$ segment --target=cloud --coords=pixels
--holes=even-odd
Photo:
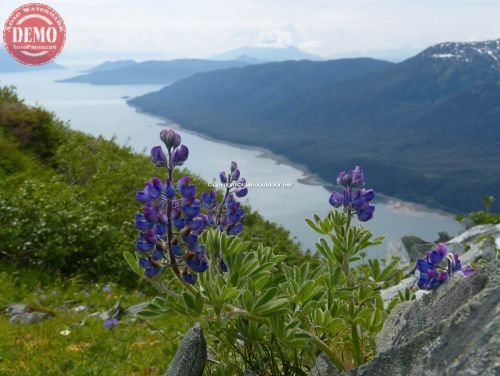
[[[253,46],[265,47],[269,47],[282,48],[289,47],[294,45],[294,40],[293,36],[291,32],[287,30],[270,30],[266,31],[262,31],[258,37],[258,42]]]

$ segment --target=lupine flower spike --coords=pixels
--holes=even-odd
[[[203,273],[210,267],[211,262],[204,246],[199,244],[198,240],[203,231],[210,227],[217,228],[231,235],[235,235],[242,231],[243,226],[241,222],[244,212],[236,198],[245,197],[248,192],[245,179],[240,177],[240,173],[236,162],[232,162],[229,174],[221,172],[219,176],[222,183],[227,184],[222,201],[218,202],[216,189],[201,194],[201,201],[196,195],[196,189],[189,176],[184,176],[174,182],[173,171],[177,166],[181,166],[188,159],[189,153],[187,146],[181,144],[181,136],[171,129],[165,129],[160,132],[160,138],[166,146],[166,153],[161,146],[153,147],[150,154],[153,165],[165,169],[166,179],[155,177],[145,183],[142,191],[137,192],[136,199],[143,204],[143,210],[135,216],[135,226],[140,232],[136,245],[136,250],[140,255],[139,264],[144,270],[144,275],[152,279],[167,268],[172,268],[175,274],[186,283],[193,284],[197,281],[196,273]],[[211,263],[222,272],[228,271],[223,259],[219,257]]]
[[[366,222],[372,218],[376,207],[370,203],[375,196],[374,189],[364,189],[365,182],[363,170],[360,166],[356,166],[354,169],[347,172],[343,171],[338,175],[337,184],[343,187],[343,194],[335,191],[330,195],[329,203],[336,208],[343,207],[345,211],[351,214],[356,214],[359,221]]]
[[[420,273],[419,279],[417,284],[420,289],[428,290],[435,289],[443,283],[447,281],[452,274],[457,272],[461,272],[466,276],[474,273],[474,269],[470,267],[462,268],[458,253],[448,253],[447,246],[443,243],[439,243],[436,248],[427,252],[425,259],[421,259],[417,260],[416,268]]]

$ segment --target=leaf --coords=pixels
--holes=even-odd
[[[320,226],[319,226],[311,220],[309,219],[305,219],[306,223],[316,232],[320,234],[326,234],[323,231]]]
[[[138,263],[138,261],[135,255],[128,251],[123,251],[123,255],[129,266],[134,273],[140,276],[144,276],[141,268]]]
[[[190,293],[185,292],[181,295],[183,295],[183,298],[186,305],[190,310],[195,311],[197,310],[196,307],[195,299],[193,297]]]
[[[166,315],[168,313],[155,310],[149,310],[145,309],[137,313],[138,316],[146,318],[159,318]]]
[[[289,302],[287,298],[278,298],[267,303],[259,306],[252,312],[260,315],[269,316],[273,316],[285,313],[289,311]]]

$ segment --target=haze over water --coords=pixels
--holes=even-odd
[[[25,73],[0,74],[0,85],[13,85],[17,87],[18,95],[29,104],[38,104],[53,112],[63,121],[68,121],[71,128],[108,139],[114,136],[117,143],[130,146],[136,151],[148,153],[151,147],[159,144],[160,125],[181,128],[183,125],[169,124],[164,120],[140,113],[126,104],[127,97],[137,96],[160,89],[163,85],[145,85],[93,86],[88,84],[58,83],[53,81],[77,75],[77,69],[68,69]],[[228,170],[231,160],[237,161],[243,176],[251,183],[293,183],[291,188],[251,188],[245,201],[255,208],[267,219],[280,224],[291,232],[304,247],[313,250],[318,236],[304,223],[304,218],[309,218],[315,213],[323,216],[332,208],[328,202],[330,191],[296,167],[279,162],[265,151],[221,142],[181,129],[182,142],[189,147],[190,155],[185,167],[211,183],[221,170]],[[374,219],[365,225],[377,235],[383,235],[396,240],[405,235],[415,235],[430,241],[436,240],[439,231],[446,231],[453,236],[462,228],[452,217],[425,210],[418,210],[403,203],[397,206],[377,201]],[[382,255],[382,246],[372,254]],[[141,189],[142,181],[138,180],[137,189]],[[371,188],[369,180],[366,185]],[[344,166],[348,169],[355,166]],[[127,200],[134,197],[123,197]]]

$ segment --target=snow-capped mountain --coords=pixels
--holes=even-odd
[[[478,42],[448,42],[442,43],[429,47],[420,54],[420,57],[427,58],[447,60],[455,60],[461,62],[470,63],[478,61],[482,61],[491,63],[498,68],[500,68],[500,39],[495,40]]]

